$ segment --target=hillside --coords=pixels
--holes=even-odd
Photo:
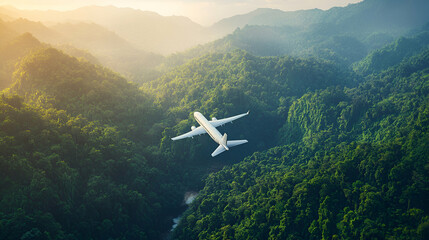
[[[394,238],[399,239],[425,239],[429,232],[428,207],[426,203],[429,198],[428,145],[429,98],[428,51],[423,51],[412,57],[404,59],[399,65],[390,65],[390,70],[372,76],[355,88],[330,88],[309,92],[293,102],[289,109],[287,120],[279,134],[279,146],[252,155],[239,163],[212,174],[206,178],[206,184],[197,199],[183,217],[175,232],[174,239],[203,239],[218,238],[243,239],[329,239],[333,238],[356,239]]]
[[[25,56],[31,52],[41,48],[45,46],[30,34],[27,33],[19,36],[6,43],[0,45],[0,91],[10,86],[13,82],[12,74],[15,70],[15,65],[21,58]]]
[[[36,22],[27,20],[27,19],[20,18],[15,20],[7,22],[7,26],[15,31],[20,34],[29,33],[30,33],[38,39],[43,42],[49,43],[56,44],[65,40],[63,36],[61,34],[54,30],[47,27],[40,22]]]
[[[179,133],[187,131],[194,122],[193,118],[189,113],[197,111],[211,115],[206,117],[222,117],[232,115],[251,110],[253,121],[246,121],[233,127],[225,127],[225,131],[238,138],[248,129],[253,128],[254,135],[247,137],[250,143],[243,147],[242,153],[238,156],[228,157],[228,152],[219,158],[238,159],[258,149],[263,149],[273,145],[275,139],[269,136],[275,136],[280,126],[281,119],[287,118],[287,110],[294,99],[298,98],[307,92],[332,86],[353,86],[357,80],[353,74],[342,70],[330,63],[322,61],[287,57],[257,57],[243,51],[236,51],[231,53],[221,54],[209,54],[193,60],[155,80],[143,85],[142,89],[155,96],[159,105],[166,110],[167,116],[175,121],[168,122],[166,127],[178,124],[175,128],[167,130],[163,140],[165,145],[165,151],[172,152],[174,158],[189,162],[195,154],[193,149],[183,151],[184,146],[196,142],[191,140],[185,140],[180,143],[172,143],[167,140]],[[203,151],[198,150],[198,156],[211,162],[208,152],[214,147],[209,138],[197,141],[204,146]]]
[[[55,100],[49,103],[56,109],[62,109],[73,115],[77,115],[81,114],[90,120],[98,120],[106,123],[132,122],[140,127],[148,128],[151,126],[144,122],[145,118],[137,119],[137,116],[132,117],[131,115],[144,115],[143,109],[137,110],[140,104],[145,105],[149,103],[149,99],[144,94],[140,93],[135,86],[127,82],[124,78],[105,68],[97,65],[92,65],[85,61],[80,61],[72,57],[68,56],[53,48],[48,48],[34,53],[23,59],[17,69],[14,75],[14,83],[11,87],[9,92],[33,98],[32,100],[37,102],[40,94],[45,98],[54,98]],[[122,119],[128,119],[126,122]]]
[[[236,29],[245,27],[247,25],[281,26],[289,26],[293,27],[306,28],[320,20],[321,17],[324,16],[324,11],[318,9],[308,10],[302,10],[298,11],[286,12],[276,9],[263,9],[261,8],[246,14],[238,15],[229,18],[223,19],[216,23],[212,26],[210,28],[221,36],[232,32]]]
[[[425,31],[414,36],[408,37],[402,37],[390,44],[380,49],[376,50],[372,52],[365,58],[359,62],[353,65],[355,71],[366,75],[372,73],[377,73],[383,70],[387,70],[388,67],[398,64],[406,58],[411,56],[425,49],[429,49],[429,32]]]
[[[403,34],[411,28],[427,23],[429,20],[426,13],[429,8],[427,1],[421,0],[404,1],[398,0],[391,1],[387,0],[366,0],[355,4],[351,4],[345,7],[336,7],[325,11],[317,9],[294,11],[283,11],[276,9],[258,9],[249,13],[235,16],[221,20],[212,26],[212,28],[222,31],[226,34],[230,33],[237,28],[242,28],[247,25],[260,26],[286,26],[302,28],[306,29],[316,27],[323,31],[328,30],[325,34],[339,33],[339,32],[351,34],[357,36],[367,37],[374,32],[384,32],[397,35]]]
[[[309,10],[290,12],[284,12],[274,9],[259,9],[247,14],[225,19],[214,25],[212,29],[224,29],[228,31],[235,29],[231,34],[215,41],[189,50],[183,53],[171,56],[166,62],[166,66],[182,64],[188,60],[211,52],[227,52],[241,49],[259,56],[277,56],[288,55],[302,57],[313,57],[325,59],[343,65],[348,66],[357,61],[362,60],[368,53],[389,43],[398,37],[420,28],[429,22],[429,18],[426,13],[429,9],[429,4],[423,0],[413,0],[413,5],[406,1],[367,0],[341,8],[334,8],[325,11],[317,10]]]
[[[94,63],[100,63],[117,71],[137,83],[141,83],[153,78],[159,73],[154,69],[163,61],[163,56],[139,50],[134,46],[115,33],[99,25],[91,23],[58,23],[50,27],[46,26],[40,22],[36,22],[21,18],[16,20],[2,23],[6,32],[3,34],[5,43],[11,39],[10,35],[14,36],[18,34],[30,33],[38,39],[63,50],[76,57],[82,57]]]
[[[63,23],[68,22],[91,22],[104,27],[116,33],[141,50],[161,54],[168,54],[187,49],[196,45],[214,39],[209,33],[205,32],[203,28],[186,17],[176,17],[178,16],[165,17],[153,12],[149,12],[127,8],[105,7],[90,6],[70,11],[61,12],[57,11],[36,11],[20,10],[8,7],[0,8],[0,12],[16,18],[24,18],[35,21]]]
[[[134,45],[124,39],[117,34],[97,24],[81,23],[64,23],[54,25],[51,28],[66,38],[58,43],[71,45],[79,49],[84,49],[90,51],[93,55],[99,59],[100,63],[126,76],[131,80],[137,83],[141,83],[145,81],[145,75],[149,75],[153,72],[155,72],[154,68],[160,64],[163,59],[161,55],[156,54],[140,50]]]
[[[0,97],[0,165],[3,170],[0,180],[0,239],[24,239],[29,237],[63,239],[101,239],[106,237],[123,238],[157,239],[163,231],[167,232],[170,212],[180,208],[180,196],[182,187],[170,181],[183,175],[179,167],[174,167],[175,163],[167,163],[160,153],[154,152],[159,136],[154,136],[156,131],[149,131],[162,115],[152,103],[151,99],[121,77],[105,68],[78,60],[52,48],[43,48],[24,57],[15,72],[13,86]]]

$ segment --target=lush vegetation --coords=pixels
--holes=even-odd
[[[410,34],[410,30],[427,23],[429,19],[426,13],[429,9],[429,4],[424,0],[414,0],[412,4],[402,1],[378,0],[368,0],[342,8],[335,8],[325,11],[315,9],[303,11],[289,12],[283,12],[276,9],[259,9],[245,15],[240,15],[221,21],[212,27],[219,29],[229,29],[232,33],[218,40],[169,57],[165,60],[165,65],[172,66],[183,64],[185,59],[191,59],[208,53],[225,52],[241,49],[258,56],[281,56],[286,55],[302,57],[315,57],[325,59],[346,66],[360,60],[373,50],[380,48],[401,36]],[[415,40],[416,47],[406,43],[405,45],[416,49],[428,39],[422,36]]]
[[[416,36],[410,37],[402,37],[390,44],[378,50],[372,52],[364,59],[355,64],[354,69],[355,71],[360,73],[366,75],[379,72],[385,70],[389,67],[400,63],[404,59],[413,55],[425,49],[429,48],[429,32],[424,31]]]
[[[173,132],[166,131],[166,137],[172,137],[181,132],[187,131],[194,122],[193,118],[189,113],[196,111],[210,113],[210,117],[221,117],[240,113],[248,110],[252,110],[252,121],[244,121],[228,131],[238,138],[246,129],[253,128],[254,137],[249,137],[249,151],[257,149],[263,149],[273,145],[275,140],[274,136],[281,125],[282,119],[287,118],[287,110],[294,100],[300,97],[308,91],[325,88],[331,86],[353,86],[357,80],[354,74],[343,70],[331,63],[322,60],[285,57],[257,57],[242,51],[236,51],[225,54],[209,54],[194,60],[170,72],[159,79],[144,85],[143,89],[149,89],[155,95],[157,103],[165,110],[169,121],[168,126],[176,125],[176,121],[180,120]],[[176,159],[193,159],[183,153],[183,145],[181,147],[172,151]],[[166,145],[165,151],[170,151],[171,142]]]
[[[173,201],[163,194],[167,184],[164,180],[162,186],[155,180],[164,178],[168,170],[154,167],[155,163],[146,160],[147,153],[136,144],[121,135],[117,128],[90,121],[81,116],[71,116],[66,111],[53,109],[43,109],[27,105],[19,96],[4,97],[0,99],[1,113],[1,146],[0,159],[2,174],[0,183],[1,189],[0,216],[0,239],[104,239],[109,237],[116,238],[152,239],[158,237],[160,231],[164,230],[166,224],[159,214],[166,214]],[[180,200],[180,195],[169,188],[171,195]]]
[[[345,17],[343,9],[334,9],[313,17],[324,20],[325,25],[313,24],[304,29],[284,25],[266,26],[246,26],[226,38],[168,58],[152,55],[153,65],[163,61],[163,66],[146,79],[158,79],[138,85],[107,68],[88,52],[64,45],[64,51],[79,58],[75,58],[38,40],[30,34],[20,35],[9,30],[11,25],[0,22],[0,185],[0,239],[164,239],[169,235],[173,218],[183,211],[182,193],[191,190],[200,191],[199,196],[182,216],[181,221],[172,234],[172,239],[429,239],[429,55],[427,27],[419,28],[381,48],[376,48],[407,29],[412,19],[389,32],[379,32],[380,27],[386,27],[386,22],[372,28],[363,22],[359,31],[352,33],[346,29],[363,16],[360,12],[364,5],[373,16],[387,1],[373,0],[348,7],[351,16]],[[191,113],[198,110],[208,118],[221,118],[248,111],[252,114],[236,123],[219,128],[221,132],[228,132],[229,139],[248,139],[249,143],[212,159],[209,154],[218,146],[207,136],[173,142],[170,138],[187,131],[196,123]],[[135,58],[132,52],[112,55],[114,63],[124,56],[123,65]],[[289,18],[279,11],[276,16]],[[391,9],[400,9],[397,2]],[[305,11],[294,17],[305,16]]]
[[[241,162],[209,176],[206,180],[206,185],[197,200],[187,212],[175,233],[178,239],[279,239],[382,239],[386,238],[407,239],[426,239],[429,233],[427,200],[429,199],[428,173],[429,161],[427,156],[429,147],[428,123],[429,119],[429,67],[429,52],[425,51],[417,56],[407,59],[397,66],[376,76],[371,76],[357,88],[329,88],[308,93],[298,99],[290,106],[287,121],[279,133],[279,142],[287,145],[275,147],[265,152],[255,153]]]
[[[55,49],[49,48],[37,51],[22,59],[14,75],[14,84],[1,96],[0,119],[0,167],[2,174],[0,181],[0,229],[0,239],[101,239],[112,238],[135,239],[153,239],[169,229],[167,217],[180,206],[183,187],[175,182],[182,174],[173,163],[169,163],[155,150],[161,132],[149,131],[161,116],[149,97],[119,76],[104,68],[68,56]]]

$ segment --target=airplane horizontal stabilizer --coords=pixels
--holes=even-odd
[[[215,151],[210,155],[213,157],[214,157],[220,154],[225,151],[227,150],[223,147],[225,146],[219,145]]]
[[[247,143],[249,141],[245,140],[233,140],[231,141],[227,141],[227,147],[232,147]],[[213,157],[214,157],[226,151],[225,147],[221,145],[219,145],[217,149],[210,155]]]
[[[228,147],[232,147],[243,144],[249,142],[246,140],[230,140],[232,141],[227,141],[227,145]]]

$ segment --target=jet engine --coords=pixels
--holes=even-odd
[[[212,119],[213,121],[217,120],[217,118],[213,117]]]
[[[192,131],[196,129],[195,125],[194,127],[193,125],[191,128]]]

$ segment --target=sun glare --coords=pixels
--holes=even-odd
[[[152,11],[165,16],[185,16],[198,23],[204,25],[209,25],[224,18],[239,14],[243,14],[254,10],[258,8],[277,8],[286,11],[292,11],[302,9],[318,8],[323,9],[327,9],[334,6],[344,6],[350,3],[360,2],[362,0],[338,0],[334,1],[328,0],[323,1],[307,0],[302,1],[292,0],[261,0],[243,1],[239,0],[231,1],[219,1],[211,0],[197,1],[175,0],[164,0],[160,1],[148,0],[125,0],[121,1],[111,0],[77,0],[73,1],[57,0],[42,0],[38,1],[28,0],[2,0],[0,5],[9,5],[22,10],[58,10],[63,11],[76,9],[80,7],[91,5],[104,6],[128,7],[138,9],[145,11]]]

